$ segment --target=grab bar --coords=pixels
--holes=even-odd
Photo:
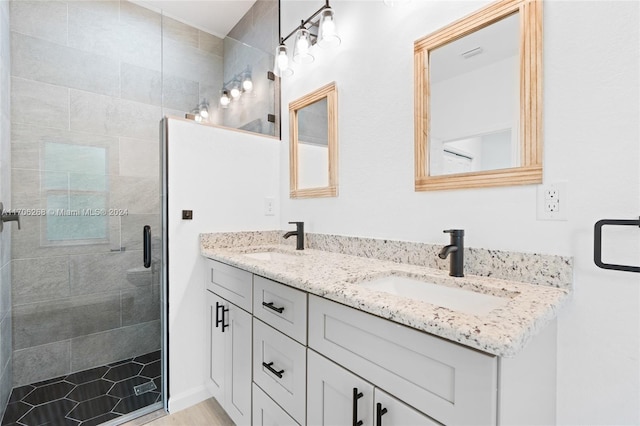
[[[640,266],[635,266],[611,264],[602,262],[602,227],[606,225],[621,226],[633,226],[640,227],[640,218],[635,220],[609,219],[603,219],[596,222],[594,229],[594,262],[599,268],[614,270],[640,273]]]

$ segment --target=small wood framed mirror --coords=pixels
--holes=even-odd
[[[336,197],[338,189],[338,152],[337,96],[336,83],[332,82],[294,101],[289,104],[290,128],[290,198]]]
[[[415,191],[425,191],[542,183],[542,0],[499,0],[414,42],[415,76]]]

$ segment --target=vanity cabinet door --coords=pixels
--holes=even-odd
[[[373,385],[311,350],[308,350],[307,379],[307,425],[312,426],[356,425],[365,426],[373,426],[374,419],[372,411],[374,390]]]
[[[221,333],[219,328],[220,324],[216,324],[221,312],[220,305],[226,303],[223,299],[209,291],[206,291],[207,303],[207,331],[208,343],[207,347],[208,373],[206,383],[208,389],[211,395],[222,405],[224,404],[225,357],[225,334]]]
[[[434,420],[422,413],[409,406],[378,388],[375,388],[374,395],[374,402],[372,415],[374,416],[375,426],[442,426],[442,424]]]
[[[248,425],[251,421],[251,355],[252,321],[251,315],[233,304],[213,293],[207,291],[208,321],[208,332],[209,340],[208,348],[209,370],[207,381],[207,386],[211,393],[225,410],[236,425]]]
[[[253,416],[252,425],[257,426],[298,426],[298,423],[294,421],[291,417],[256,385],[253,383]]]
[[[226,336],[225,377],[225,383],[230,385],[225,387],[225,409],[236,425],[249,425],[251,421],[251,375],[252,367],[251,362],[252,346],[252,315],[232,304],[228,303],[229,307],[228,318],[229,327],[225,331]]]

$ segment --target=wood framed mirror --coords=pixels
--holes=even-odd
[[[337,94],[336,83],[332,82],[294,101],[289,104],[290,132],[290,198],[336,197],[338,190],[338,152]]]
[[[414,113],[415,131],[415,191],[424,191],[531,184],[542,183],[542,0],[499,0],[414,42],[415,101]]]

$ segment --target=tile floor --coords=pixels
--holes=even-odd
[[[17,425],[31,426],[42,425],[88,426],[97,425],[121,416],[161,400],[161,369],[160,350],[148,354],[41,382],[23,386],[13,389],[5,414],[2,420],[2,426]],[[151,381],[155,384],[156,389],[136,396],[134,391],[134,387]]]

